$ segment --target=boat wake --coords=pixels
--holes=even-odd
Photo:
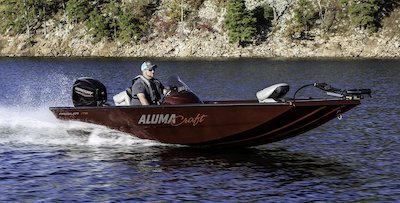
[[[104,146],[110,147],[117,146],[155,146],[166,145],[154,141],[139,139],[130,135],[101,126],[97,125],[74,121],[60,121],[55,118],[48,109],[47,107],[36,109],[32,108],[30,109],[18,107],[0,107],[0,144],[11,144],[16,145],[20,144],[39,145],[59,145]]]

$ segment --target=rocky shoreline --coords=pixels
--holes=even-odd
[[[154,39],[144,43],[123,45],[118,42],[108,42],[104,41],[94,44],[90,43],[90,37],[83,36],[70,39],[57,38],[50,36],[47,38],[36,38],[36,42],[33,46],[29,46],[27,42],[27,36],[22,35],[14,37],[0,36],[0,56],[39,56],[62,57],[78,56],[79,57],[93,56],[106,57],[157,57],[192,58],[259,57],[263,58],[274,57],[294,58],[299,57],[355,57],[378,58],[395,58],[400,57],[400,41],[399,37],[385,38],[373,36],[350,36],[346,37],[338,36],[322,39],[317,37],[312,41],[291,41],[277,35],[271,35],[266,41],[259,45],[251,45],[243,48],[233,44],[228,43],[228,37],[217,33],[205,33],[199,31],[184,37],[172,37],[164,39]]]

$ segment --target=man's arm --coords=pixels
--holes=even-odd
[[[149,103],[147,99],[146,98],[144,93],[138,93],[137,96],[139,100],[142,105],[149,105]]]

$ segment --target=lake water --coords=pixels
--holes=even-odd
[[[400,202],[400,60],[285,60],[245,59],[209,61],[190,61],[153,59],[159,66],[155,75],[164,82],[169,75],[177,74],[203,99],[254,99],[257,91],[276,83],[285,82],[291,85],[290,96],[302,85],[318,82],[326,82],[340,88],[372,88],[374,97],[364,99],[361,105],[343,115],[343,120],[333,120],[318,128],[294,138],[254,148],[223,151],[209,150],[195,150],[181,146],[169,145],[143,140],[99,126],[75,122],[62,122],[55,119],[47,108],[51,106],[72,106],[71,89],[74,80],[83,76],[93,77],[103,82],[108,89],[109,98],[130,85],[130,80],[139,73],[139,67],[143,59],[125,58],[0,58],[0,202],[178,202],[185,201],[208,202]],[[312,89],[304,89],[300,96],[313,96],[320,93]],[[91,131],[89,135],[78,134],[79,130]]]

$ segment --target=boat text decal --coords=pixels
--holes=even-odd
[[[78,87],[75,87],[75,93],[76,93],[82,96],[87,97],[92,97],[94,92]]]
[[[207,116],[208,115],[202,114],[198,114],[195,116],[186,116],[174,114],[142,114],[138,122],[138,124],[167,124],[172,126],[189,125],[196,126],[204,122]]]
[[[76,116],[83,115],[87,115],[90,113],[86,112],[61,112],[57,114],[60,116]]]

